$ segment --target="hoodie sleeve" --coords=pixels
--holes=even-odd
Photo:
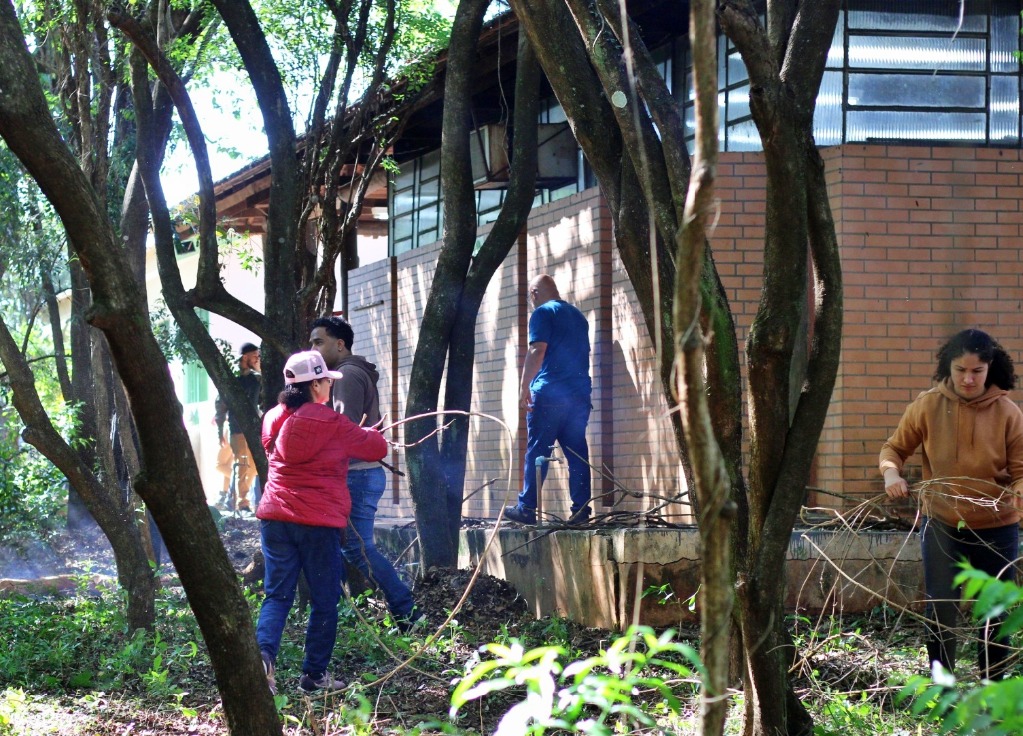
[[[1011,486],[1014,496],[1014,506],[1018,509],[1023,509],[1023,414],[1015,403],[1010,401],[1010,408],[1006,423],[1006,448],[1007,468],[1010,478]]]
[[[895,431],[883,445],[879,457],[879,468],[882,476],[887,469],[894,468],[901,474],[906,460],[913,454],[923,441],[923,436],[921,424],[921,402],[917,399],[907,407]]]

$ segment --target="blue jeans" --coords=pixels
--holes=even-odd
[[[588,449],[586,433],[591,407],[588,398],[576,400],[561,398],[555,401],[546,400],[541,396],[535,396],[532,411],[527,414],[527,445],[524,461],[524,478],[523,491],[517,496],[520,507],[535,509],[537,505],[536,458],[549,456],[556,440],[561,447],[569,470],[569,488],[573,513],[589,504],[591,496],[591,485]],[[541,465],[541,483],[546,478],[549,462]]]
[[[349,523],[343,548],[344,557],[348,563],[354,565],[372,585],[384,595],[389,609],[394,617],[406,618],[412,611],[414,603],[410,589],[402,580],[389,560],[374,545],[374,522],[379,502],[386,487],[386,476],[383,467],[366,469],[349,470],[347,480],[351,501]]]
[[[1019,526],[1015,524],[995,528],[974,530],[966,528],[958,529],[931,518],[924,518],[921,540],[928,614],[928,656],[931,661],[939,661],[949,671],[954,670],[956,658],[956,640],[955,629],[959,623],[959,590],[952,581],[960,571],[959,563],[964,560],[976,569],[1003,580],[1015,580],[1016,572],[1014,561],[1018,554]],[[999,617],[983,625],[977,645],[978,665],[983,675],[997,680],[1004,672],[1011,649],[998,641],[1003,617]]]
[[[276,661],[286,620],[293,603],[300,571],[304,573],[309,586],[311,607],[306,631],[303,673],[317,676],[327,671],[335,644],[343,570],[342,553],[342,529],[310,526],[287,522],[261,520],[261,544],[265,562],[265,597],[260,610],[256,631],[259,648]]]

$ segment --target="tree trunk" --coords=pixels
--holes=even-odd
[[[94,474],[92,469],[64,440],[54,428],[36,392],[34,377],[26,359],[19,350],[5,323],[0,320],[0,360],[6,368],[12,389],[14,406],[26,427],[22,436],[61,471],[73,487],[78,489],[82,500],[92,509],[95,520],[110,542],[113,550],[119,583],[127,594],[127,619],[130,630],[142,629],[153,630],[155,623],[155,594],[158,581],[149,563],[149,558],[135,521],[134,509],[126,503],[116,484],[104,483]]]
[[[123,378],[138,430],[144,470],[135,487],[151,510],[176,567],[205,639],[223,699],[226,720],[232,732],[258,735],[282,732],[256,649],[250,611],[207,509],[197,468],[167,366],[149,326],[144,301],[99,200],[53,124],[13,7],[8,0],[0,3],[0,89],[0,134],[56,209],[92,289],[94,302],[89,314],[90,322],[105,333],[116,368]]]
[[[464,486],[474,368],[476,321],[487,287],[522,231],[532,203],[537,165],[537,132],[540,68],[531,46],[521,37],[517,58],[510,179],[508,192],[497,219],[479,251],[473,255],[477,235],[475,201],[469,155],[473,73],[477,43],[488,0],[464,0],[458,6],[450,42],[445,87],[441,173],[444,202],[445,236],[424,315],[412,368],[406,411],[408,417],[436,410],[446,362],[444,410],[454,413],[441,419],[454,421],[441,437],[434,436],[407,451],[406,459],[410,472],[410,484],[425,567],[456,565]],[[410,444],[436,428],[436,419],[410,422],[405,435]]]

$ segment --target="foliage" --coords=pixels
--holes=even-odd
[[[165,304],[161,301],[155,311],[151,314],[152,328],[161,350],[168,361],[178,361],[184,363],[198,362],[199,358],[191,344],[169,312]],[[229,342],[221,338],[214,338],[215,343],[226,361],[230,364],[234,363],[233,347]]]
[[[955,677],[938,666],[930,677],[916,676],[909,679],[899,693],[898,702],[909,702],[912,713],[939,724],[939,733],[976,734],[983,736],[1001,736],[1023,732],[1023,678],[1012,677],[999,681],[984,680],[977,684],[958,683]],[[999,580],[965,565],[964,570],[956,578],[956,584],[962,586],[964,600],[972,600],[972,618],[979,623],[1005,616],[1001,636],[1009,637],[1023,629],[1023,588],[1013,582]]]
[[[598,655],[563,665],[568,652],[561,646],[544,646],[526,651],[516,640],[509,645],[491,643],[482,649],[494,657],[475,666],[457,685],[452,695],[451,718],[466,704],[496,692],[525,687],[526,697],[507,712],[501,721],[497,734],[544,734],[550,729],[561,729],[571,733],[602,734],[629,733],[656,725],[656,716],[664,712],[679,713],[682,706],[673,688],[680,682],[693,683],[693,674],[701,669],[698,655],[690,646],[674,641],[674,632],[670,630],[658,636],[650,627],[631,628]],[[650,691],[656,696],[648,701],[635,697],[641,691]],[[667,680],[663,676],[673,676],[679,679]]]
[[[189,669],[199,650],[199,631],[183,597],[169,593],[159,600],[159,628],[153,635],[141,630],[129,633],[119,595],[109,589],[91,591],[83,579],[77,596],[67,599],[32,599],[21,597],[0,599],[0,621],[5,632],[6,646],[0,650],[0,680],[12,687],[49,692],[63,692],[81,689],[133,689],[168,698],[182,693],[179,683],[186,682]]]
[[[63,262],[65,242],[62,229],[52,209],[4,144],[0,143],[0,261],[3,277],[0,287],[0,312],[8,328],[22,343],[36,380],[36,389],[57,430],[71,443],[79,442],[75,408],[64,404],[57,380],[49,321],[41,318],[45,311],[40,284],[45,277],[58,290],[66,284],[67,272]],[[25,533],[43,535],[62,522],[62,506],[67,498],[63,475],[34,448],[21,440],[22,422],[13,408],[10,387],[5,381],[0,389],[0,534]]]
[[[0,695],[0,736],[4,736],[15,733],[13,729],[12,716],[25,702],[25,695],[23,691],[16,689],[6,689]]]
[[[63,474],[33,447],[23,442],[20,437],[21,423],[15,412],[3,414],[4,423],[0,435],[0,537],[24,533],[41,536],[56,529],[63,522],[67,491]],[[69,429],[72,425],[72,413],[67,412],[54,418],[62,421]]]
[[[334,41],[335,21],[327,5],[319,0],[254,0],[251,5],[259,18],[284,83],[292,110],[297,114],[309,106],[323,79],[326,61]],[[450,20],[437,10],[431,0],[400,0],[396,5],[396,34],[393,47],[388,55],[385,73],[391,76],[412,74],[414,83],[421,75],[416,62],[446,44],[450,29]],[[371,69],[381,38],[385,16],[381,3],[373,3],[367,37],[361,48],[354,79],[353,95],[358,97],[365,89],[364,75]],[[357,27],[360,4],[349,5],[350,13],[347,22],[351,30]],[[331,102],[336,106],[344,102],[335,99]],[[346,72],[342,67],[339,77]]]

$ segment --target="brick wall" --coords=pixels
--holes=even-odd
[[[809,503],[832,506],[854,502],[832,494],[865,498],[882,492],[876,469],[877,451],[895,426],[907,402],[930,385],[935,351],[950,334],[969,325],[988,330],[1016,356],[1023,350],[1021,319],[1020,235],[1023,163],[1020,150],[848,145],[823,150],[842,259],[845,299],[842,360],[811,483],[823,491],[810,494]],[[594,405],[588,436],[592,461],[625,487],[671,497],[683,488],[652,344],[630,284],[613,245],[610,218],[596,189],[533,210],[524,247],[516,246],[492,282],[479,316],[473,410],[502,418],[512,435],[490,420],[475,420],[470,440],[467,494],[493,478],[497,481],[465,503],[465,516],[492,516],[519,491],[524,434],[516,396],[528,315],[523,286],[536,272],[551,272],[566,297],[590,319]],[[381,388],[392,419],[402,418],[414,346],[439,244],[356,270],[351,275],[351,318],[357,334],[356,351],[374,357],[384,376]],[[766,175],[759,153],[722,153],[716,183],[721,210],[711,237],[715,260],[731,301],[741,350],[760,299]],[[545,489],[552,512],[564,515],[568,506],[566,466],[553,464]],[[403,479],[380,513],[400,517],[412,515]],[[594,474],[594,490],[611,489],[611,481]],[[627,500],[625,508],[642,508],[653,501]],[[681,521],[684,508],[669,509]]]

